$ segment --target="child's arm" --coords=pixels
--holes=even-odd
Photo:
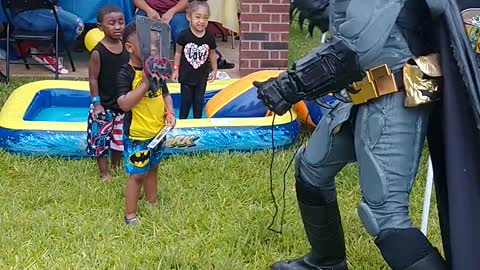
[[[217,69],[217,58],[215,49],[211,49],[210,51],[209,58],[212,70],[210,74],[211,74],[211,77],[209,81],[212,82],[216,79]]]
[[[96,120],[98,114],[105,114],[104,108],[101,104],[99,99],[98,78],[100,70],[100,57],[98,51],[94,50],[91,54],[90,59],[88,66],[89,84],[90,90],[90,94],[93,100],[94,97],[95,98],[99,101],[93,102],[94,108],[93,114],[92,116],[93,120]]]
[[[175,117],[174,113],[173,100],[165,84],[163,91],[164,92],[163,97],[165,105],[166,110],[166,114],[165,118],[166,124],[167,125],[172,127],[175,126]]]
[[[172,79],[174,82],[178,82],[179,72],[179,68],[181,56],[181,54],[183,50],[183,46],[182,46],[177,43],[176,46],[176,50],[174,60],[174,69],[172,75]]]
[[[126,112],[130,111],[133,107],[141,101],[145,94],[148,90],[150,85],[147,76],[143,73],[142,80],[138,85],[133,91],[126,90],[126,88],[131,88],[126,85],[122,85],[123,78],[122,77],[123,72],[119,74],[120,77],[119,90],[121,94],[117,100],[118,104],[122,111]]]

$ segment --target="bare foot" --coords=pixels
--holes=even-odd
[[[108,173],[101,174],[101,176],[102,180],[106,182],[110,182],[112,179],[113,178],[111,174],[107,172]]]

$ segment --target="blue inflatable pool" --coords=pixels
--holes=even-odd
[[[260,102],[252,93],[256,91],[251,85],[252,80],[266,80],[273,72],[264,71],[238,80],[217,81],[208,85],[205,97],[206,107],[218,106],[223,114],[209,116],[205,112],[205,118],[178,120],[175,128],[167,135],[166,154],[177,154],[210,151],[252,151],[272,148],[272,130],[275,148],[281,148],[289,146],[297,139],[300,129],[297,114],[293,111],[282,116],[276,116],[272,127],[272,118]],[[24,85],[16,89],[11,95],[0,112],[0,147],[6,151],[19,154],[39,156],[43,155],[69,157],[75,158],[86,157],[85,149],[86,141],[86,123],[90,101],[88,82],[84,81],[76,81],[58,80],[56,81],[39,81]],[[179,105],[180,97],[178,84],[170,84],[169,87],[175,106]],[[235,94],[228,99],[214,97],[224,91]]]

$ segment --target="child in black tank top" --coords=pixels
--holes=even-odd
[[[112,177],[108,169],[107,160],[108,153],[111,152],[111,163],[112,169],[116,170],[119,165],[123,150],[122,136],[123,113],[118,106],[117,101],[118,93],[116,85],[116,77],[122,65],[128,62],[129,58],[128,53],[125,49],[121,39],[125,26],[124,15],[118,7],[109,5],[102,8],[97,15],[97,22],[98,28],[104,32],[105,36],[95,47],[92,51],[89,63],[89,78],[90,92],[92,99],[88,117],[87,140],[86,152],[91,156],[96,157],[101,177],[106,181],[110,181]]]

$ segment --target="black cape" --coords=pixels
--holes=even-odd
[[[476,246],[480,241],[480,90],[480,82],[479,71],[474,59],[474,54],[467,37],[460,10],[471,7],[480,7],[480,1],[476,0],[432,0],[428,1],[435,21],[441,56],[444,79],[444,85],[441,102],[436,105],[431,117],[428,134],[429,147],[433,165],[435,185],[444,252],[450,269],[455,270],[461,270],[480,269],[480,251],[476,250]]]

